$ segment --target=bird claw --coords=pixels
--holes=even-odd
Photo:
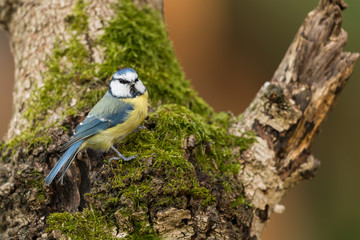
[[[128,157],[124,157],[112,144],[111,149],[113,149],[115,151],[118,156],[117,157],[113,157],[109,159],[109,164],[114,160],[118,160],[122,159],[124,161],[129,161],[137,157],[137,155],[135,155]]]
[[[128,157],[124,159],[122,159],[126,162],[134,159],[137,158],[137,155],[133,155],[133,156]]]
[[[136,155],[132,155],[134,156],[127,157],[121,156],[123,157],[113,157],[109,159],[109,163],[110,165],[113,160],[118,160],[122,159],[124,161],[129,161],[136,158],[138,156]]]
[[[110,165],[113,160],[118,160],[122,158],[116,157],[112,157],[111,159],[110,157],[108,164]]]
[[[129,161],[136,158],[137,156],[138,155],[134,155],[123,159],[125,161]]]

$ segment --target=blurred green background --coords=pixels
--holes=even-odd
[[[174,43],[175,49],[188,78],[192,81],[194,87],[204,99],[218,111],[231,111],[237,114],[241,113],[251,101],[260,86],[272,76],[307,13],[317,5],[318,1],[312,0],[290,1],[282,0],[262,1],[239,0],[165,0],[165,19],[168,26],[170,37]],[[282,203],[287,207],[283,215],[272,215],[263,236],[263,240],[307,240],[360,239],[360,176],[359,172],[360,146],[360,109],[358,104],[360,96],[360,67],[358,63],[348,84],[343,91],[334,109],[331,111],[313,145],[313,153],[321,161],[322,165],[316,177],[297,186],[288,193]],[[0,77],[2,85],[0,89],[0,107],[1,113],[0,132],[2,136],[6,131],[11,113],[11,91],[13,87],[13,63],[5,33],[0,33]],[[343,27],[349,34],[346,50],[360,53],[360,2],[356,0],[347,0],[349,7],[343,13]]]

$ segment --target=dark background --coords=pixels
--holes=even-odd
[[[318,1],[312,0],[299,0],[295,1],[281,0],[262,0],[258,1],[242,0],[165,0],[165,19],[168,26],[170,38],[174,43],[175,49],[188,78],[192,81],[193,86],[206,101],[218,111],[226,111],[230,110],[239,115],[248,105],[261,85],[271,78],[300,25],[308,12],[316,6]],[[360,121],[360,108],[358,103],[360,96],[360,67],[356,66],[350,81],[343,91],[335,107],[330,113],[320,133],[316,138],[313,147],[313,153],[322,163],[321,169],[313,180],[301,183],[288,193],[282,203],[287,207],[283,215],[272,215],[263,236],[263,240],[315,240],[360,239],[360,162],[360,129],[358,125]],[[6,132],[10,118],[14,72],[13,62],[6,34],[0,31],[0,78],[1,82],[0,93],[0,136]],[[350,34],[346,50],[360,52],[360,0],[347,0],[349,7],[343,13],[343,28]]]

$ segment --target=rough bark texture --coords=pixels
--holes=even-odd
[[[335,103],[336,98],[346,83],[358,58],[358,54],[342,52],[347,40],[347,34],[342,28],[341,10],[347,6],[341,1],[328,1],[322,0],[314,11],[310,12],[295,37],[272,79],[264,84],[249,107],[244,114],[244,118],[230,130],[235,134],[239,130],[245,129],[255,131],[257,135],[257,142],[247,151],[243,155],[244,170],[239,175],[245,186],[246,196],[251,199],[257,210],[252,225],[252,233],[259,236],[268,218],[289,188],[302,180],[311,178],[321,163],[311,155],[310,147],[313,139],[331,106]]]
[[[137,206],[123,195],[119,201],[134,211],[130,217],[151,226],[155,232],[166,239],[259,239],[265,224],[272,212],[281,212],[282,207],[279,202],[290,187],[302,180],[312,178],[320,163],[311,154],[310,149],[312,140],[329,110],[347,81],[353,69],[358,54],[342,52],[348,36],[341,27],[341,10],[347,6],[340,0],[321,0],[317,8],[310,12],[300,28],[272,79],[261,88],[241,119],[229,128],[230,134],[239,135],[246,131],[255,132],[257,141],[246,151],[242,151],[239,160],[243,166],[235,179],[230,179],[237,191],[245,194],[248,203],[234,209],[227,198],[236,196],[226,193],[221,180],[216,181],[200,170],[198,160],[194,153],[197,143],[193,134],[184,140],[185,159],[193,164],[196,177],[201,186],[206,186],[216,198],[216,203],[205,206],[199,200],[187,194],[172,196],[178,202],[166,206],[158,207],[150,202],[145,208]],[[47,148],[40,146],[27,153],[16,147],[13,154],[6,153],[0,169],[0,204],[1,210],[0,237],[7,238],[12,237],[16,239],[61,237],[61,232],[45,233],[46,219],[50,213],[61,211],[75,212],[91,205],[101,207],[102,203],[89,197],[84,197],[84,192],[100,193],[111,175],[108,166],[102,165],[103,159],[101,154],[90,150],[78,156],[77,167],[72,166],[65,178],[65,185],[54,185],[49,189],[42,190],[45,200],[39,200],[39,191],[30,180],[34,178],[34,172],[46,174],[54,163],[53,156],[58,156],[60,147],[68,138],[68,133],[58,127],[53,127],[47,132],[55,141]],[[7,137],[8,141],[21,133],[30,123],[23,117],[26,103],[35,87],[43,84],[43,74],[47,69],[44,63],[55,47],[56,39],[65,41],[71,37],[69,32],[65,31],[66,20],[77,1],[66,0],[34,1],[5,0],[0,2],[0,27],[11,34],[11,46],[15,63],[14,113]],[[91,53],[91,61],[101,63],[105,56],[103,51],[92,44],[115,14],[111,6],[115,0],[106,1],[90,1],[87,12],[88,20],[88,29],[80,36],[81,42]],[[112,237],[121,237],[135,231],[130,220],[119,209],[113,214],[119,229],[129,229],[128,233],[116,229]],[[152,168],[153,158],[141,159],[149,167],[146,173],[142,173],[142,181],[149,175],[154,175],[152,182],[159,187],[152,190],[156,192],[164,186],[164,180]],[[140,8],[145,4],[162,13],[162,0],[137,0],[133,2]],[[86,112],[81,112],[76,118],[67,118],[61,123],[72,127],[78,123]],[[61,118],[61,108],[51,113],[53,117],[48,121],[54,121]],[[148,129],[154,128],[152,121],[146,123]]]

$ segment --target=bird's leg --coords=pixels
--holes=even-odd
[[[118,157],[113,157],[109,159],[109,164],[110,164],[112,160],[117,160],[121,159],[125,161],[128,161],[133,159],[137,157],[137,155],[135,155],[128,157],[124,157],[112,144],[111,149],[113,150],[117,153]]]

